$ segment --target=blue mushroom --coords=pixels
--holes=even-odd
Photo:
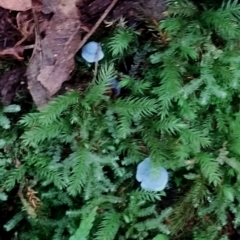
[[[99,61],[104,57],[104,54],[101,47],[99,43],[92,41],[83,46],[81,54],[84,59],[88,62],[91,63]]]
[[[146,158],[139,164],[138,165],[137,169],[136,178],[138,182],[141,182],[141,188],[148,191],[162,191],[166,186],[168,182],[168,173],[165,168],[161,167],[160,167],[157,169],[153,168],[152,163],[151,165],[151,160],[150,158]]]
[[[111,84],[112,88],[115,92],[116,96],[119,96],[121,92],[121,87],[120,89],[119,82],[114,78],[112,79],[111,80]]]

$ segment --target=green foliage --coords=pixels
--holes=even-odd
[[[87,240],[91,229],[93,225],[93,221],[95,220],[95,217],[97,213],[97,208],[95,208],[86,218],[82,220],[79,227],[76,231],[74,235],[69,238],[69,240]]]
[[[2,127],[4,129],[9,129],[10,127],[10,120],[6,115],[6,113],[15,113],[20,111],[20,106],[18,105],[10,105],[8,106],[7,106],[0,110],[0,127]]]
[[[24,115],[18,122],[7,114],[20,109],[10,106],[1,111],[0,124],[3,128],[0,158],[0,201],[4,203],[13,195],[17,204],[12,218],[5,222],[5,230],[14,232],[17,239],[85,239],[94,240],[157,239],[201,239],[227,239],[228,226],[240,227],[239,191],[240,171],[240,157],[239,144],[240,138],[239,91],[240,62],[239,53],[239,25],[240,8],[237,1],[228,1],[219,6],[213,0],[199,5],[189,0],[169,1],[167,17],[155,26],[156,33],[153,38],[146,38],[138,34],[138,29],[118,28],[113,31],[106,45],[111,57],[101,64],[92,81],[84,91],[73,90],[53,99],[44,109]],[[140,190],[139,182],[135,181],[136,167],[146,156],[150,156],[156,164],[165,167],[169,173],[170,181],[165,191],[157,193]],[[109,97],[110,80],[119,75],[123,94],[116,98]],[[133,63],[121,72],[121,66],[129,61],[129,56],[133,57]],[[157,43],[156,34],[160,35]]]
[[[111,240],[115,239],[115,238],[120,226],[120,214],[115,212],[110,212],[112,213],[108,213],[101,219],[103,219],[100,226],[98,231],[96,234],[96,240],[103,240],[101,239]]]
[[[136,34],[137,33],[132,30],[127,28],[118,28],[115,33],[109,40],[108,46],[110,51],[111,51],[113,57],[122,57],[124,53],[126,53],[127,50],[131,52],[132,52],[130,44],[135,40]]]
[[[168,240],[169,239],[166,235],[160,234],[157,235],[157,236],[152,239],[155,240]]]

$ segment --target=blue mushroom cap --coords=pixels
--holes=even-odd
[[[141,185],[142,189],[149,191],[161,191],[166,187],[168,180],[168,173],[165,168],[161,167],[158,169],[154,169],[151,164],[151,160],[150,158],[146,158],[138,165],[137,170],[136,177],[137,181],[141,182]]]
[[[92,41],[83,46],[81,54],[84,59],[88,62],[91,63],[96,62],[100,60],[104,57],[104,54],[101,47],[99,43]]]

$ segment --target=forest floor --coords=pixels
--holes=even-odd
[[[8,105],[19,100],[23,96],[28,97],[24,100],[34,101],[37,107],[42,107],[54,96],[62,89],[66,81],[69,88],[69,80],[73,79],[76,67],[75,57],[80,48],[93,36],[101,36],[112,29],[108,27],[115,21],[121,19],[127,20],[129,24],[134,24],[137,18],[137,9],[142,8],[146,14],[151,14],[153,8],[160,4],[160,8],[164,9],[163,1],[151,0],[147,4],[143,1],[125,0],[82,0],[78,1],[74,0],[57,0],[53,1],[41,0],[25,0],[21,1],[13,0],[1,1],[0,6],[0,97],[2,105]],[[82,79],[83,86],[85,86],[86,80]]]
[[[5,106],[14,103],[24,104],[23,112],[29,112],[34,103],[39,109],[49,102],[53,97],[72,88],[85,89],[92,78],[92,72],[81,70],[76,60],[76,55],[83,45],[87,42],[93,40],[99,41],[112,30],[111,26],[117,21],[122,21],[127,22],[128,26],[140,25],[144,22],[142,31],[148,31],[146,22],[150,22],[154,25],[158,20],[164,17],[165,5],[165,0],[55,0],[0,0],[0,105]],[[3,234],[7,234],[2,228],[4,222],[12,217],[12,211],[14,202],[11,197],[4,207],[4,215],[0,216],[0,240],[7,240],[10,235],[3,237]],[[228,216],[229,223],[222,231],[230,236],[235,236],[231,239],[237,239],[238,233],[234,228],[232,224],[232,216]],[[196,223],[192,220],[188,227],[190,228]],[[170,204],[169,198],[166,203]],[[11,194],[16,195],[16,191]],[[172,195],[177,194],[173,191]]]
[[[127,21],[129,25],[134,25],[136,21],[140,21],[137,9],[142,8],[147,15],[151,15],[152,9],[157,7],[155,5],[160,3],[160,9],[164,9],[164,5],[162,0],[150,0],[147,5],[144,1],[130,0],[56,0],[52,1],[46,0],[2,0],[0,3],[0,106],[4,106],[12,104],[18,104],[23,106],[22,111],[28,113],[33,106],[33,102],[39,109],[55,96],[64,92],[70,88],[81,88],[85,89],[92,78],[92,72],[81,71],[76,60],[76,55],[81,47],[88,41],[92,39],[98,39],[112,31],[111,25],[117,21]],[[7,233],[3,228],[4,223],[12,217],[12,211],[14,203],[13,196],[4,206],[1,212],[0,223],[0,240],[10,239],[12,233]]]

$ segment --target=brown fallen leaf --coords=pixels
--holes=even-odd
[[[49,74],[50,76],[54,68],[54,66],[45,66],[45,67],[41,69],[38,76],[37,75],[37,80],[40,82],[44,82],[44,80],[48,78]]]
[[[49,1],[49,9],[52,9],[53,15],[45,32],[45,37],[40,40],[40,34],[36,35],[36,40],[35,44],[36,46],[34,54],[28,66],[27,73],[29,88],[31,94],[36,105],[40,108],[46,104],[52,96],[60,89],[63,82],[68,80],[72,71],[74,68],[74,56],[79,49],[79,44],[81,40],[80,31],[80,23],[78,10],[75,4],[77,0],[57,0],[53,1]],[[42,1],[45,2],[44,8],[46,8],[47,1]]]
[[[8,57],[6,56],[14,58],[20,61],[21,61],[25,58],[23,58],[24,47],[22,46],[14,46],[16,47],[9,48],[2,50],[0,50],[0,57]]]
[[[31,8],[32,4],[31,0],[1,0],[0,3],[0,7],[11,10],[18,11],[25,11]]]
[[[80,41],[79,26],[78,28],[77,26],[75,31],[63,47],[61,52],[58,53],[58,55],[55,55],[56,61],[54,65],[52,66],[46,66],[41,69],[40,73],[37,78],[41,83],[49,92],[52,97],[61,87],[63,82],[69,80],[70,76],[71,73],[74,68],[75,65],[74,60],[74,56],[78,50],[78,46]]]

